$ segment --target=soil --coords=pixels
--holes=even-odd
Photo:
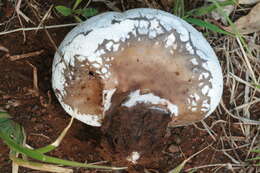
[[[116,116],[108,116],[106,120],[106,124],[103,128],[92,127],[75,120],[71,128],[59,147],[48,154],[59,158],[90,163],[104,161],[106,165],[121,166],[129,165],[129,169],[117,172],[126,173],[161,172],[165,173],[179,165],[185,159],[209,145],[212,145],[189,161],[185,166],[186,169],[198,166],[219,163],[226,163],[230,162],[229,158],[219,150],[224,146],[229,146],[230,144],[226,142],[221,143],[219,139],[223,135],[223,129],[219,126],[214,126],[213,129],[216,134],[216,141],[211,137],[207,131],[199,129],[192,125],[181,127],[172,128],[167,130],[162,122],[166,123],[170,120],[168,114],[162,114],[155,118],[158,112],[142,112],[143,117],[138,117],[144,120],[138,124],[136,119],[140,112],[138,111],[129,118],[129,112],[124,113],[125,116],[119,116],[120,112],[126,110],[118,110],[113,114]],[[10,52],[0,51],[0,107],[6,110],[12,115],[13,119],[24,127],[27,135],[27,143],[34,148],[38,148],[49,144],[55,140],[70,121],[70,116],[63,110],[55,96],[51,87],[51,70],[53,57],[56,49],[44,30],[25,32],[26,40],[25,40],[22,32],[17,32],[0,36],[0,46],[7,48]],[[11,173],[11,163],[8,157],[9,150],[5,144],[0,139],[0,173]],[[56,45],[60,43],[68,32],[73,28],[68,26],[67,28],[49,29],[48,32]],[[133,151],[139,150],[146,147],[146,149],[143,153],[146,157],[140,160],[140,164],[131,164],[124,159]],[[54,15],[45,25],[51,25],[74,22],[73,19]],[[14,61],[9,60],[9,55],[18,55],[43,50],[43,54]],[[10,15],[14,9],[12,5],[9,4],[4,7],[4,13],[1,22],[5,21]],[[63,1],[47,1],[42,5],[45,10],[52,4],[60,4],[71,5]],[[37,68],[38,90],[33,86],[33,67]],[[208,125],[220,118],[215,112],[205,121]],[[20,28],[20,24],[18,19],[13,19],[9,25],[10,29]],[[145,5],[139,2],[124,5],[124,8],[144,7]],[[101,11],[109,11],[107,7],[98,3],[93,3],[91,7],[95,7]],[[73,169],[77,173],[104,172],[104,171],[81,169]],[[38,21],[30,9],[25,8],[24,12],[33,20]],[[238,136],[243,134],[236,127],[232,127],[232,133]],[[37,172],[32,170],[24,168],[20,168],[20,173],[24,173]],[[224,101],[228,103],[230,93],[225,93]],[[197,172],[211,172],[211,169],[207,168],[198,170]],[[216,172],[231,172],[225,168],[221,168]],[[241,151],[240,158],[245,158],[247,153]],[[158,3],[158,8],[164,8],[163,3]],[[34,26],[23,21],[26,27]],[[126,120],[126,124],[118,124],[124,120]],[[243,140],[236,143],[239,144],[244,144]],[[197,126],[203,127],[201,123],[197,123]],[[158,135],[166,132],[166,136]],[[151,150],[146,150],[148,144]],[[154,129],[152,132],[146,129]],[[223,114],[222,119],[226,120]],[[147,118],[148,113],[151,118]],[[235,153],[230,152],[231,155]]]
[[[130,165],[136,161],[129,162],[129,157],[131,157],[132,153],[136,152],[140,153],[140,160],[138,157],[137,163],[145,167],[148,167],[152,165],[152,167],[159,168],[159,162],[163,157],[163,153],[162,153],[164,145],[167,141],[167,137],[165,136],[168,124],[171,120],[170,115],[164,112],[158,111],[159,110],[147,109],[147,105],[139,105],[128,109],[120,107],[120,108],[117,107],[107,115],[103,124],[102,129],[104,136],[101,140],[101,145],[104,149],[102,151],[105,158],[112,161],[113,165],[122,166],[132,166]],[[113,104],[111,107],[113,108]]]

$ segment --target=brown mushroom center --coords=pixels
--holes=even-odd
[[[136,37],[120,47],[118,52],[111,52],[104,55],[107,57],[115,57],[111,64],[112,79],[118,81],[116,93],[125,93],[140,89],[143,94],[148,93],[152,93],[155,95],[168,100],[172,103],[178,106],[179,116],[173,117],[174,121],[169,124],[172,125],[177,125],[200,120],[205,114],[205,112],[201,111],[203,107],[203,101],[210,102],[209,97],[202,94],[201,89],[203,85],[210,85],[209,78],[199,79],[201,74],[204,70],[202,65],[203,61],[196,55],[190,55],[189,53],[179,39],[176,40],[175,47],[173,46],[166,48],[164,42],[142,38],[143,40],[139,41]],[[196,101],[196,105],[191,105],[188,100],[195,92],[200,98],[190,98]],[[190,59],[196,59],[197,65],[192,64]],[[196,107],[196,111],[192,111],[187,107]],[[199,83],[204,84],[199,87]],[[157,39],[161,41],[165,39]],[[111,79],[108,83],[112,81]]]
[[[181,125],[202,119],[208,110],[205,106],[210,104],[210,99],[206,92],[202,93],[202,88],[206,86],[211,89],[211,73],[202,66],[205,61],[198,56],[190,40],[186,42],[182,42],[177,34],[175,34],[175,41],[170,45],[166,46],[166,44],[169,33],[158,36],[152,39],[145,36],[131,36],[128,40],[116,42],[112,40],[105,40],[97,49],[105,52],[101,57],[104,63],[99,65],[99,67],[95,67],[95,62],[91,63],[87,60],[79,62],[76,57],[75,66],[71,69],[73,72],[71,77],[67,79],[67,86],[65,89],[67,94],[64,98],[64,102],[72,107],[77,109],[80,114],[91,114],[103,116],[102,114],[104,109],[102,104],[103,94],[103,89],[107,90],[116,88],[116,94],[125,96],[124,100],[131,99],[127,96],[133,91],[138,89],[143,93],[151,93],[161,98],[168,100],[178,107],[178,116],[174,116],[169,125]],[[112,44],[119,46],[117,50],[107,49],[107,44]],[[186,45],[189,45],[194,50],[192,56]],[[122,103],[113,103],[119,106]],[[111,103],[115,102],[114,96]],[[173,30],[171,34],[176,32]],[[204,77],[202,73],[206,74]]]

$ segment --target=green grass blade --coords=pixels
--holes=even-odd
[[[184,160],[182,163],[175,168],[168,173],[180,173],[184,167],[187,161],[188,160]]]
[[[77,9],[78,5],[84,0],[76,0],[75,4],[74,4],[72,9],[74,10]]]
[[[257,88],[260,89],[260,85],[258,84],[253,83],[252,85]]]
[[[70,122],[69,123],[65,129],[64,127],[64,129],[57,139],[51,144],[45,147],[40,148],[38,149],[34,149],[34,151],[41,153],[45,153],[49,152],[53,150],[60,145],[60,144],[70,128],[73,122],[74,118],[71,118]]]
[[[38,149],[34,149],[35,152],[38,152],[43,154],[44,153],[50,152],[51,151],[55,149],[56,147],[57,146],[49,145]]]
[[[124,168],[117,168],[106,166],[102,166],[90,164],[86,164],[78,162],[70,161],[57,158],[45,155],[39,152],[32,149],[27,148],[23,146],[24,138],[24,132],[23,127],[11,120],[11,116],[8,113],[4,112],[0,112],[0,138],[4,141],[2,142],[6,143],[12,152],[10,154],[11,157],[16,155],[16,153],[20,153],[23,154],[28,157],[44,162],[48,163],[59,164],[67,166],[82,167],[89,168],[104,169],[109,170],[126,169]],[[72,119],[69,125],[65,128],[63,132],[60,136],[57,141],[54,142],[52,146],[54,147],[58,145],[60,141],[64,136],[72,123]],[[50,149],[51,144],[49,147],[44,147],[45,151],[46,149],[50,150]],[[39,151],[43,151],[43,148],[42,150]]]
[[[45,155],[28,148],[26,148],[16,143],[10,138],[5,134],[0,131],[0,139],[1,137],[4,141],[11,149],[17,151],[15,152],[21,153],[29,157],[43,162],[56,164],[60,164],[66,166],[82,167],[89,168],[103,169],[110,170],[115,170],[126,169],[124,168],[118,168],[106,166],[102,166],[90,164],[86,164],[78,162],[70,161],[57,158]]]
[[[256,161],[260,160],[260,156],[256,156],[256,157],[248,159],[246,160],[249,161]],[[260,153],[260,149],[256,149],[254,150],[249,151],[255,153]],[[256,166],[260,166],[260,163],[257,163]]]
[[[68,16],[72,14],[72,10],[70,8],[60,5],[61,6],[56,6],[55,9],[64,16]]]
[[[213,144],[209,145],[201,150],[192,155],[188,158],[186,159],[179,165],[174,169],[168,172],[171,173],[180,173],[181,171],[184,167],[186,163],[187,162],[194,157],[205,150],[206,149],[212,145]]]
[[[227,35],[234,36],[233,34],[226,31],[213,24],[210,23],[199,19],[193,18],[185,18],[183,19],[189,23],[202,27],[206,28],[212,31]]]
[[[2,118],[2,120],[9,119],[12,117],[6,112],[0,111],[0,121]],[[0,122],[1,124],[1,121]]]
[[[247,160],[250,160],[248,161],[260,160],[260,156],[255,157]]]
[[[184,7],[184,0],[176,0],[174,1],[173,14],[174,14],[182,18],[183,17],[185,12]]]
[[[260,156],[255,157],[250,159],[246,159],[249,161],[258,160],[260,160]]]
[[[216,9],[217,9],[217,6],[214,4],[209,5],[207,6],[194,9],[186,13],[185,17],[194,16],[202,16],[211,12]],[[236,3],[234,0],[225,0],[227,1],[219,2],[219,6],[223,7],[225,6],[237,4]]]
[[[260,149],[254,149],[256,150],[251,150],[250,152],[260,153]]]

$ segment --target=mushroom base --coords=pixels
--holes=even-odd
[[[159,162],[162,158],[162,152],[165,146],[167,138],[165,137],[167,126],[171,119],[170,115],[165,112],[152,108],[147,108],[147,105],[138,104],[130,109],[129,108],[119,107],[115,109],[107,115],[104,122],[103,121],[102,129],[104,137],[102,139],[101,143],[102,149],[101,153],[105,159],[111,161],[114,166],[124,166],[137,165],[159,167]]]

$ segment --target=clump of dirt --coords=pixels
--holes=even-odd
[[[150,108],[143,104],[138,104],[130,109],[125,107],[119,106],[112,106],[112,110],[106,115],[105,120],[103,124],[102,129],[104,136],[102,139],[101,144],[102,149],[101,150],[102,156],[107,160],[111,161],[113,165],[122,166],[129,166],[134,164],[138,164],[147,167],[151,167],[152,164],[154,168],[159,167],[158,163],[163,157],[162,152],[165,147],[167,140],[166,134],[167,126],[171,119],[169,113],[161,111],[156,109]]]

